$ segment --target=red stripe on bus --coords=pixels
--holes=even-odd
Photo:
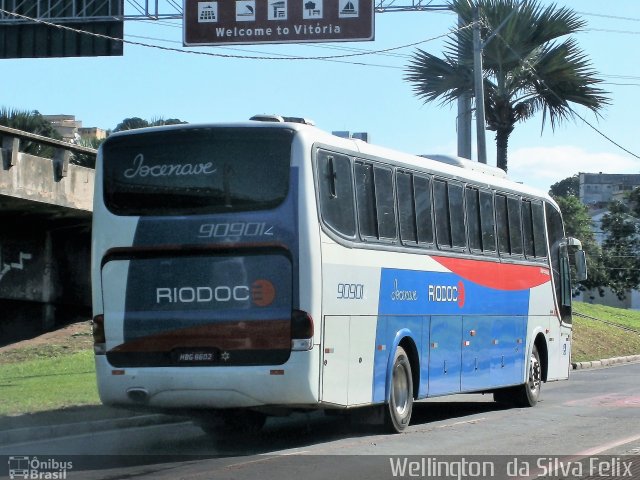
[[[212,347],[224,350],[250,350],[291,349],[291,319],[284,320],[262,320],[215,322],[208,324],[167,331],[143,337],[126,342],[113,348],[111,352],[169,352],[177,348],[205,348]]]
[[[485,287],[500,290],[525,290],[550,282],[550,270],[544,266],[534,266],[509,264],[466,259],[461,259],[446,257],[433,257],[437,262],[464,279]]]

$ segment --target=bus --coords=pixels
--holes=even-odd
[[[503,170],[454,157],[410,155],[322,131],[306,119],[260,115],[239,123],[158,127],[112,134],[100,148],[97,161],[92,238],[93,326],[95,357],[100,398],[105,405],[191,415],[205,431],[260,429],[269,415],[318,409],[331,413],[347,413],[365,406],[384,415],[385,424],[391,432],[401,432],[409,426],[414,400],[467,392],[493,393],[495,400],[521,406],[535,406],[543,383],[569,378],[571,344],[571,268],[584,278],[586,263],[578,240],[565,237],[560,209],[549,195],[507,179]],[[569,248],[576,247],[574,266],[569,263]]]

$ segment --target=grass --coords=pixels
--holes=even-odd
[[[36,342],[0,352],[0,416],[52,410],[73,406],[99,404],[90,334],[88,328],[82,328],[74,333],[62,336],[51,342]],[[600,321],[574,316],[573,328],[572,362],[577,362],[622,356],[640,354],[640,312],[575,302],[574,307],[575,312],[637,330],[638,334]]]
[[[579,362],[615,357],[640,354],[640,312],[578,302],[574,302],[574,311],[589,316],[629,328],[635,329],[637,333],[619,328],[600,321],[574,316],[573,329],[572,362]]]
[[[40,356],[32,353],[27,355],[23,352],[22,359],[12,362],[0,363],[0,415],[10,415],[60,409],[65,407],[81,405],[99,404],[95,375],[95,370],[92,349],[68,353],[63,352],[54,356]],[[18,358],[14,353],[13,358]],[[31,360],[25,360],[30,356]]]
[[[640,333],[640,311],[623,309],[599,305],[595,305],[582,302],[574,302],[574,309],[575,312],[611,322],[627,327],[635,329]]]

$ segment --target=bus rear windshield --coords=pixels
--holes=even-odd
[[[293,131],[284,129],[256,128],[184,128],[113,137],[103,145],[104,198],[107,209],[118,215],[182,215],[270,209],[279,205],[287,197]]]

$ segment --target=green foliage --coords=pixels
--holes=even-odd
[[[62,139],[61,135],[54,129],[50,122],[45,119],[37,110],[31,111],[0,107],[0,125],[51,138],[59,140]],[[53,149],[35,142],[25,140],[21,140],[20,145],[20,151],[32,155],[48,158],[52,158],[53,154]]]
[[[626,291],[636,289],[640,286],[640,220],[632,214],[636,213],[629,202],[616,201],[609,204],[609,211],[602,219],[601,226],[606,235],[602,246],[604,263],[608,272],[609,286],[621,300],[625,297]]]
[[[578,288],[583,291],[586,289],[598,289],[602,294],[602,288],[608,285],[609,281],[605,267],[603,262],[602,251],[595,239],[592,227],[592,221],[587,208],[578,198],[572,195],[560,196],[555,198],[562,212],[566,235],[580,240],[587,257],[587,261],[588,279],[580,283]],[[574,280],[573,285],[579,285]]]
[[[70,162],[74,164],[90,168],[95,168],[96,156],[87,154],[78,153],[74,153],[71,158]],[[96,149],[97,150],[100,146],[107,138],[100,139],[93,137],[88,137],[86,138],[81,138],[78,144],[80,146]]]
[[[554,184],[550,187],[549,194],[555,198],[562,197],[566,197],[571,195],[575,197],[579,197],[579,176],[580,175],[576,174],[572,176],[559,181]]]
[[[149,122],[141,118],[137,117],[132,117],[125,119],[115,127],[113,131],[116,132],[130,130],[134,129],[145,128],[149,126]]]
[[[585,106],[596,114],[609,102],[605,91],[596,86],[603,82],[598,78],[587,57],[572,38],[559,40],[580,30],[587,24],[572,10],[551,5],[545,8],[534,0],[523,3],[517,0],[450,0],[451,9],[468,25],[472,22],[474,5],[478,5],[483,40],[496,33],[483,50],[485,110],[487,128],[496,132],[497,152],[497,166],[507,171],[507,150],[509,137],[517,123],[528,119],[538,112],[542,113],[542,128],[548,119],[554,129],[559,122],[575,117],[570,103]],[[443,59],[418,49],[406,70],[405,80],[413,84],[414,93],[426,103],[439,100],[444,104],[454,102],[464,94],[474,95],[473,68],[473,37],[471,27],[458,32],[457,39],[447,42]]]
[[[132,117],[125,119],[115,127],[114,132],[150,127],[167,125],[186,124],[186,122],[176,118],[165,119],[161,117],[154,117],[150,121],[137,117]]]

